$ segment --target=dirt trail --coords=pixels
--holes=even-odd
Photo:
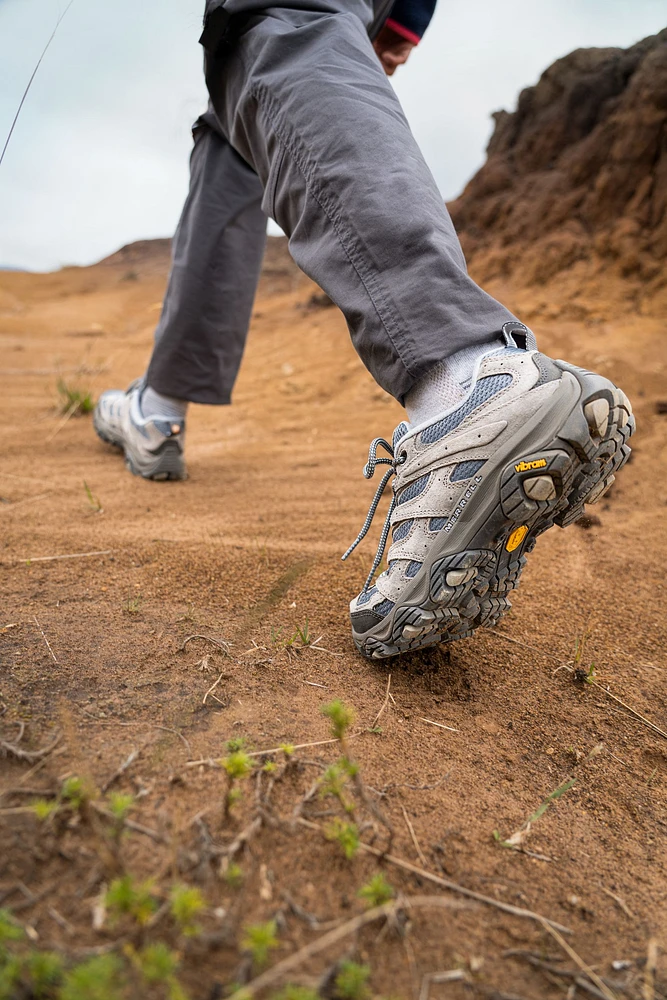
[[[508,617],[497,631],[395,662],[371,664],[357,656],[348,633],[347,602],[357,592],[372,558],[372,541],[344,565],[339,557],[359,529],[373,490],[360,474],[371,437],[390,434],[402,411],[375,386],[354,353],[339,311],[309,303],[314,290],[274,244],[255,311],[249,345],[232,408],[193,407],[188,426],[189,481],[159,485],[133,478],[92,432],[90,417],[63,421],[56,408],[56,372],[96,395],[105,387],[125,384],[143,370],[164,286],[164,247],[94,267],[48,275],[0,274],[1,415],[0,510],[2,715],[0,738],[11,743],[25,722],[22,746],[33,751],[61,733],[61,749],[30,777],[11,753],[1,762],[0,809],[17,810],[39,794],[53,793],[66,774],[84,775],[100,790],[135,749],[139,755],[111,787],[139,796],[131,819],[159,833],[161,843],[130,830],[115,861],[91,816],[43,825],[30,812],[0,812],[2,862],[0,901],[47,946],[73,952],[118,940],[119,928],[92,929],[91,911],[101,887],[124,867],[137,877],[156,876],[160,892],[179,879],[200,886],[207,902],[200,935],[181,940],[166,919],[155,929],[183,952],[182,982],[195,1000],[213,999],[250,974],[239,952],[242,925],[278,916],[278,939],[269,966],[325,933],[302,918],[306,910],[325,924],[363,912],[356,892],[378,869],[378,859],[362,853],[349,862],[314,830],[282,822],[338,750],[330,744],[300,751],[276,784],[263,826],[237,858],[246,876],[240,890],[219,877],[205,837],[226,846],[256,815],[252,783],[230,822],[220,827],[225,783],[221,769],[185,766],[189,760],[220,758],[230,738],[243,737],[254,750],[328,739],[320,705],[339,697],[357,710],[354,750],[368,794],[394,825],[393,854],[501,902],[536,911],[572,930],[567,942],[618,996],[643,996],[648,940],[656,938],[663,954],[653,997],[665,995],[667,937],[667,674],[664,597],[667,417],[655,405],[667,399],[663,324],[651,317],[543,319],[537,329],[543,351],[596,369],[618,381],[634,401],[639,427],[633,459],[587,528],[554,529],[539,539]],[[413,909],[402,937],[370,925],[301,965],[288,979],[310,985],[341,956],[369,963],[374,996],[418,997],[426,974],[460,968],[465,978],[430,986],[430,997],[561,997],[574,980],[539,966],[539,961],[574,974],[577,967],[541,924],[461,898],[462,907]],[[535,824],[520,853],[497,843],[512,834],[571,775],[577,781]],[[387,863],[386,878],[406,895],[457,896]],[[575,684],[569,669],[577,639],[589,630],[581,666],[593,664],[595,684]],[[539,293],[495,285],[511,308],[537,311]],[[316,798],[303,814],[325,824],[333,800]],[[373,842],[373,811],[357,807],[363,841]],[[606,688],[664,731],[661,736],[606,695]],[[305,624],[319,649],[285,644]],[[373,730],[391,673],[391,698]],[[199,634],[230,642],[230,655],[203,638]],[[108,553],[80,559],[49,558],[88,551]],[[83,482],[103,509],[95,513]],[[93,374],[70,374],[84,364]]]

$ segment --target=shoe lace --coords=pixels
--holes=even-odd
[[[363,525],[357,537],[342,556],[342,560],[346,560],[368,533],[380,501],[392,476],[397,475],[397,467],[403,464],[408,456],[405,452],[395,455],[398,443],[408,430],[407,424],[401,423],[394,432],[391,444],[383,438],[377,437],[370,444],[368,460],[363,469],[364,478],[371,479],[378,465],[388,465],[389,469],[384,474],[375,492]],[[396,496],[393,495],[385,519],[373,564],[361,592],[366,593],[382,560],[386,546],[390,529],[391,517],[396,506]],[[377,452],[380,447],[386,451],[389,457],[378,456]]]

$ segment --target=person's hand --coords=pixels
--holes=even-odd
[[[400,35],[390,27],[384,26],[373,43],[374,48],[387,75],[392,77],[398,66],[406,63],[411,52],[415,45]]]

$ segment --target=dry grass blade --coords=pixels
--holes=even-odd
[[[384,700],[376,716],[371,724],[370,728],[373,729],[375,728],[388,705],[390,696],[391,674],[388,675],[386,690]]]
[[[425,722],[441,729],[457,733],[461,731],[460,730],[432,720],[426,718],[422,718],[419,720]]]
[[[632,920],[636,919],[635,915],[632,912],[622,898],[603,886],[600,886],[601,890],[612,899],[613,899],[622,911]]]
[[[228,643],[223,640],[220,640],[213,637],[202,634],[194,634],[187,637],[182,644],[179,651],[185,651],[188,644],[190,642],[197,639],[202,639],[212,643],[229,655],[230,648]]]
[[[421,863],[426,868],[428,863],[421,849],[412,824],[405,807],[401,805],[402,812],[415,849]]]
[[[565,940],[554,926],[541,917],[540,921],[547,931],[584,974],[594,984],[607,1000],[618,1000],[617,996],[604,982],[583,960]]]
[[[642,990],[642,994],[643,1000],[655,1000],[655,974],[657,969],[658,949],[658,943],[655,938],[651,938],[648,943],[647,950],[647,956],[644,974],[644,980]]]
[[[547,924],[558,931],[567,934],[573,933],[570,929],[533,911],[508,904],[469,889],[459,884],[438,876],[427,870],[394,855],[384,853],[378,849],[362,842],[359,846],[360,850],[382,859],[383,861],[416,875],[429,882],[512,915],[525,919],[529,919],[543,925]],[[300,817],[297,822],[324,835],[324,831],[318,824]]]
[[[207,766],[214,767],[221,767],[219,759],[213,758],[203,758],[201,759],[186,761],[186,767]],[[291,746],[291,751],[337,743],[340,743],[336,737],[324,740],[311,742]],[[285,745],[281,746],[252,752],[247,755],[252,758],[284,752]],[[347,737],[348,741],[363,734],[364,731],[359,731]]]
[[[56,426],[46,438],[44,443],[50,443],[60,431],[68,422],[78,409],[81,402],[77,399],[72,403]]]
[[[205,694],[202,701],[202,705],[206,705],[207,700],[209,696],[213,696],[217,702],[221,704],[219,700],[213,694],[213,692],[225,675],[224,672],[221,672],[216,680],[209,688]]]
[[[34,621],[41,633],[45,643],[52,658],[54,663],[58,664],[58,661],[52,649],[44,631],[42,627],[38,621],[36,617],[34,617]]]
[[[72,553],[48,556],[36,557],[30,557],[23,559],[11,560],[5,561],[9,564],[23,564],[41,562],[46,562],[73,559],[87,558],[112,554],[113,550],[100,550],[81,553]]]

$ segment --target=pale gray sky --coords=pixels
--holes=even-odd
[[[0,171],[0,264],[47,270],[67,263],[88,264],[132,240],[172,234],[186,190],[191,122],[205,105],[198,37],[204,0],[75,0],[38,74]],[[513,109],[520,89],[534,83],[550,62],[577,47],[629,45],[667,25],[666,0],[439,0],[436,16],[422,44],[394,80],[413,129],[445,198],[454,197],[482,162],[491,127],[489,113],[500,108]],[[0,141],[2,145],[27,80],[66,0],[0,0]]]

